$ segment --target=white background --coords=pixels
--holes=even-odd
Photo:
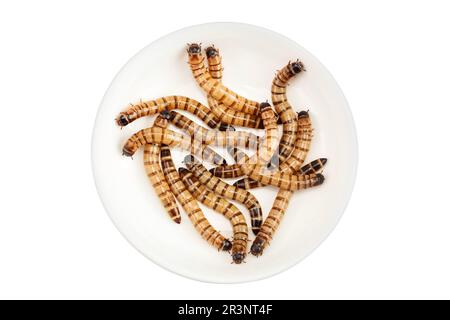
[[[449,8],[445,1],[212,1],[2,1],[0,5],[0,135],[1,139],[0,194],[0,298],[192,298],[299,298],[450,298],[450,240],[449,179],[450,75]],[[90,152],[91,135],[97,108],[111,80],[129,58],[150,42],[170,32],[188,25],[215,21],[237,21],[259,25],[286,35],[306,48],[325,64],[342,88],[352,109],[357,128],[360,150],[359,172],[353,196],[341,222],[332,234],[312,255],[290,270],[267,280],[241,285],[217,285],[195,282],[170,273],[153,264],[131,247],[115,228],[106,214],[96,193],[91,171]]]

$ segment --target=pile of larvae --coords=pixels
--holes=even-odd
[[[236,201],[246,207],[250,214],[252,231],[256,237],[251,243],[250,254],[260,256],[271,241],[288,206],[289,201],[295,191],[321,185],[324,181],[322,171],[327,159],[321,158],[303,165],[311,144],[313,132],[309,111],[295,112],[287,100],[286,89],[291,78],[305,71],[304,65],[300,61],[290,62],[277,72],[272,82],[271,95],[273,107],[267,102],[258,103],[243,97],[222,84],[222,59],[217,48],[210,46],[202,53],[201,44],[188,44],[187,55],[193,77],[206,94],[208,106],[185,96],[168,96],[131,105],[117,116],[116,123],[122,127],[144,116],[158,115],[152,127],[141,130],[130,137],[123,147],[123,154],[131,157],[140,147],[144,148],[144,166],[150,181],[171,219],[178,224],[182,221],[177,203],[182,206],[189,219],[203,239],[220,251],[231,252],[232,263],[240,264],[245,260],[250,242],[247,223],[244,215],[231,201]],[[226,238],[210,224],[200,208],[197,201],[225,216],[232,224],[233,236],[231,240]],[[261,207],[257,199],[247,190],[268,185],[279,188],[271,209],[264,221]],[[171,155],[172,146],[190,152],[183,160],[184,167],[176,168]],[[213,150],[210,146],[224,147],[232,156],[236,163],[228,165],[224,158]],[[203,121],[209,128],[202,126],[174,110],[177,109],[191,113]],[[247,131],[239,131],[234,127],[242,127],[265,130],[262,136]],[[180,128],[182,133],[168,129],[169,123]],[[254,149],[254,154],[250,157],[241,149]],[[232,185],[222,179],[241,178]],[[202,163],[210,162],[216,166],[209,170]],[[281,138],[278,132],[278,125],[282,126]]]

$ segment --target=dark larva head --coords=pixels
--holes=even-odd
[[[190,171],[187,169],[183,167],[179,167],[178,170],[178,172],[181,178],[185,177]]]
[[[187,167],[189,169],[193,168],[194,165],[201,163],[192,155],[188,155],[184,158],[183,162]]]
[[[235,253],[233,253],[232,256],[233,262],[237,264],[241,264],[244,260],[246,255],[244,254],[246,253],[237,252]]]
[[[162,118],[167,120],[171,120],[171,112],[167,110],[163,110],[160,114]]]
[[[120,114],[116,119],[117,126],[118,125],[122,127],[128,125],[130,122],[126,114]]]
[[[261,103],[260,104],[260,112],[262,112],[267,109],[272,107],[271,106],[268,102],[263,102]]]
[[[309,115],[308,111],[301,111],[296,114],[298,114],[298,118],[305,118],[309,117]]]
[[[193,43],[192,44],[188,44],[188,48],[187,50],[189,55],[197,55],[201,54],[201,44]]]
[[[305,70],[303,63],[298,60],[289,64],[289,70],[292,75],[298,74],[299,73]]]
[[[255,256],[260,256],[263,252],[263,246],[265,241],[261,238],[260,237],[256,237],[251,247],[250,252]]]
[[[322,174],[318,173],[316,176],[316,181],[314,182],[314,186],[317,186],[323,184],[323,183],[325,179],[325,178]]]
[[[219,127],[219,131],[236,131],[235,127],[234,127],[231,125],[223,123],[221,123]]]
[[[137,147],[136,143],[131,141],[127,141],[122,150],[122,154],[129,157],[133,156],[137,149]]]
[[[211,58],[217,56],[218,54],[218,50],[212,46],[210,46],[205,50],[206,52],[207,58]]]
[[[223,243],[222,249],[223,251],[227,251],[231,250],[232,246],[232,244],[229,240],[225,239]]]

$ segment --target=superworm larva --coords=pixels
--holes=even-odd
[[[243,176],[244,174],[241,169],[242,163],[248,161],[249,157],[242,151],[237,148],[229,147],[227,149],[230,154],[236,162],[235,164],[227,165],[223,165],[212,168],[208,171],[217,177],[229,179],[233,178],[237,178]]]
[[[298,172],[303,175],[308,175],[320,173],[322,172],[327,161],[327,158],[319,158],[301,167]],[[259,182],[252,179],[242,179],[237,181],[233,185],[244,190],[248,190],[265,186]],[[232,165],[224,165],[224,167],[228,167]],[[220,168],[221,166],[215,167]],[[212,168],[210,171],[211,172]]]
[[[283,172],[281,171],[273,172],[263,165],[259,164],[248,165],[245,162],[241,167],[243,172],[250,178],[260,182],[265,185],[271,185],[280,188],[280,189],[293,191],[308,188],[322,184],[325,178],[322,174],[303,175],[298,173]],[[263,111],[260,112],[265,125],[266,135],[264,138],[271,135],[268,128],[272,129],[273,125],[266,124],[265,116]],[[264,145],[259,149],[259,153],[265,156],[269,154],[267,147],[267,145]],[[271,134],[276,135],[276,132]],[[269,158],[267,162],[271,159]]]
[[[171,190],[185,211],[195,228],[207,242],[219,250],[229,251],[232,246],[231,242],[222,236],[209,222],[199,207],[196,201],[189,191],[187,190],[178,173],[172,160],[171,153],[168,146],[161,146],[161,164],[163,172],[167,182],[169,185]]]
[[[131,156],[136,152],[139,147],[148,143],[163,144],[173,147],[177,146],[184,150],[188,150],[192,153],[199,153],[195,150],[198,145],[199,141],[203,143],[223,147],[230,146],[234,146],[246,148],[258,148],[259,141],[259,137],[242,131],[225,131],[209,130],[203,137],[204,140],[197,140],[192,143],[193,138],[173,131],[168,129],[156,128],[151,128],[143,129],[134,134],[128,139],[123,148],[123,155]],[[199,139],[199,136],[195,134],[195,139]]]
[[[278,142],[278,131],[276,121],[276,117],[269,103],[264,102],[259,105],[261,109],[260,114],[263,121],[264,125],[265,134],[262,140],[256,153],[245,162],[241,165],[241,171],[253,179],[253,177],[249,175],[257,175],[257,171],[256,169],[257,167],[259,172],[259,166],[265,166],[271,159],[277,148]]]
[[[278,72],[272,82],[272,100],[275,110],[280,118],[283,125],[283,133],[280,140],[279,147],[279,161],[280,163],[284,162],[293,150],[294,145],[297,133],[297,115],[292,108],[287,99],[286,93],[286,89],[289,80],[297,74],[304,70],[303,64],[298,60],[294,62],[290,62]]]
[[[213,176],[201,163],[192,156],[190,155],[185,157],[184,162],[190,171],[198,178],[200,182],[208,187],[213,192],[228,199],[237,201],[243,204],[249,211],[251,219],[252,230],[255,235],[258,233],[262,222],[262,209],[257,199],[250,193],[248,191],[237,188],[224,182],[218,178]]]
[[[204,63],[205,59],[201,51],[201,48],[199,44],[189,44],[187,49],[190,66],[195,79],[199,85],[207,94],[211,96],[219,102],[230,108],[243,112],[257,115],[259,112],[259,105],[257,102],[249,100],[239,95],[226,87],[219,81],[212,78],[207,69]]]
[[[124,111],[120,113],[116,118],[117,125],[123,127],[141,117],[154,115],[163,111],[164,110],[169,110],[178,109],[187,111],[193,114],[199,118],[211,128],[215,128],[219,126],[220,120],[213,114],[209,108],[198,101],[187,97],[173,95],[175,96],[168,96],[159,98],[155,100],[145,101],[141,101],[136,104],[132,104]]]
[[[208,145],[213,143],[219,146],[224,147],[231,145],[249,148],[257,148],[260,138],[260,137],[252,133],[244,131],[229,130],[223,130],[224,128],[222,124],[221,125],[222,130],[213,130],[207,129],[196,123],[185,116],[175,111],[170,111],[170,121],[177,127],[190,133],[194,140]]]
[[[181,167],[178,169],[180,177],[191,194],[199,201],[205,205],[222,214],[231,222],[233,230],[233,238],[231,251],[233,260],[235,263],[240,264],[244,259],[247,252],[248,230],[247,224],[244,216],[236,206],[209,190],[187,169]]]
[[[297,172],[304,161],[308,153],[311,141],[313,135],[313,131],[311,121],[308,112],[304,111],[298,112],[297,129],[297,136],[295,141],[293,150],[290,156],[283,162],[279,165],[279,172],[285,172],[283,171],[289,172],[288,169],[292,172]],[[240,188],[247,189],[251,189],[257,187],[264,185],[263,184],[250,178],[244,178],[237,181],[233,184]],[[266,175],[270,174],[275,171],[268,171],[267,169]]]
[[[245,174],[252,178],[252,179],[260,182],[264,185],[271,185],[280,188],[280,189],[294,191],[308,188],[320,185],[324,182],[325,178],[321,173],[316,174],[305,175],[298,173],[290,173],[282,172],[278,171],[274,173],[270,172],[265,166],[258,165],[254,165],[250,171],[244,171],[248,168],[244,165],[241,167]]]
[[[220,54],[218,49],[216,49],[213,45],[206,48],[205,51],[208,63],[208,69],[209,73],[213,79],[220,81],[222,80],[223,70],[222,62],[222,58]]]
[[[257,256],[261,255],[273,237],[287,209],[290,199],[293,195],[293,191],[279,190],[269,213],[263,224],[260,232],[253,242],[250,250],[253,255]],[[298,115],[299,123],[295,147],[288,160],[292,159],[285,167],[281,168],[283,172],[296,172],[303,163],[310,148],[312,136],[312,127],[308,112],[300,112]],[[312,172],[312,168],[320,170],[327,160],[321,161],[320,159],[299,169],[302,174],[310,174],[318,172],[316,171]]]
[[[172,220],[178,224],[181,222],[181,218],[178,206],[168,184],[167,183],[160,165],[160,146],[156,144],[146,144],[144,147],[144,153],[143,160],[146,173],[158,197]],[[169,114],[163,113],[155,118],[154,126],[162,128],[166,128],[168,121],[167,115]]]
[[[205,161],[215,164],[221,165],[225,165],[227,163],[225,159],[212,149],[209,147],[203,144],[202,135],[211,130],[209,130],[196,123],[185,116],[177,112],[173,111],[168,111],[168,118],[172,124],[188,133],[192,136],[194,136],[192,140],[192,149],[194,154],[201,157]],[[200,134],[200,137],[196,136],[196,134]],[[221,126],[218,128],[223,128],[221,123]]]

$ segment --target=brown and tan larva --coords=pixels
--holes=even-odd
[[[302,111],[298,113],[297,128],[297,136],[295,141],[293,150],[290,156],[283,162],[279,165],[279,171],[282,172],[297,172],[301,166],[305,159],[309,150],[312,137],[313,137],[313,131],[311,121],[308,112]],[[246,190],[262,186],[262,182],[254,180],[250,178],[244,178],[237,181],[233,184],[240,188],[246,189]],[[275,171],[267,171],[266,175]]]
[[[188,97],[173,95],[175,96],[168,96],[159,98],[155,100],[145,101],[141,101],[136,104],[132,104],[124,111],[120,113],[115,119],[117,124],[122,127],[142,117],[154,115],[163,111],[164,110],[169,110],[178,109],[187,111],[193,114],[199,118],[211,128],[218,128],[220,121],[209,108],[198,101]]]
[[[131,156],[136,152],[138,148],[148,143],[163,144],[173,147],[178,147],[184,150],[188,150],[192,153],[199,153],[195,150],[198,145],[199,141],[205,144],[213,145],[222,147],[233,146],[247,148],[258,148],[260,138],[255,135],[240,131],[224,131],[210,130],[202,137],[195,135],[195,140],[200,138],[204,140],[196,140],[193,142],[193,138],[173,131],[168,129],[156,128],[153,127],[140,130],[134,134],[128,139],[123,148],[123,155]]]
[[[243,204],[249,211],[251,219],[252,230],[255,235],[258,233],[262,222],[262,209],[257,199],[249,192],[235,187],[224,182],[218,178],[213,176],[202,164],[191,155],[185,156],[184,162],[187,167],[199,180],[203,184],[216,194],[231,200],[237,201]]]
[[[241,167],[245,174],[254,180],[261,182],[261,184],[266,185],[271,185],[280,188],[280,189],[294,191],[308,188],[320,185],[324,182],[325,178],[321,173],[316,174],[305,175],[298,173],[292,173],[282,172],[278,171],[273,173],[264,166],[258,165],[254,165],[249,171],[245,171],[249,168],[244,165]]]
[[[319,158],[301,167],[298,172],[303,175],[309,175],[313,174],[322,173],[322,172],[327,161],[327,158]],[[260,187],[264,187],[264,185],[259,182],[252,179],[246,179],[237,180],[233,185],[244,190],[248,190]],[[224,167],[228,167],[232,165],[224,165]],[[213,169],[223,167],[219,166]]]
[[[196,201],[189,191],[187,190],[178,173],[172,160],[171,153],[168,146],[161,146],[161,166],[166,180],[171,190],[185,211],[195,228],[207,242],[219,250],[229,251],[232,246],[231,242],[222,236],[209,222],[199,207]]]
[[[172,220],[178,224],[181,222],[181,218],[178,206],[168,184],[167,183],[160,165],[160,146],[156,144],[146,144],[144,147],[144,156],[143,156],[145,171],[158,197]],[[166,128],[168,121],[167,114],[161,114],[155,119],[154,126],[162,128]]]
[[[245,258],[247,252],[248,230],[247,224],[244,216],[236,206],[206,188],[205,185],[201,184],[196,176],[195,176],[187,169],[181,167],[178,169],[180,177],[191,194],[199,201],[205,205],[222,214],[231,222],[233,230],[233,236],[232,247],[231,249],[233,261],[238,264],[242,263]]]
[[[221,81],[222,79],[223,73],[222,58],[219,52],[219,50],[212,45],[206,48],[205,51],[208,63],[208,69],[209,73],[214,80]]]
[[[278,72],[272,82],[272,100],[275,110],[280,118],[283,126],[283,133],[280,140],[278,156],[279,154],[279,162],[282,163],[286,160],[293,150],[297,134],[297,115],[287,100],[286,89],[289,80],[297,74],[304,70],[303,64],[298,60],[292,63],[290,62]]]
[[[250,158],[242,151],[237,148],[229,147],[227,149],[230,154],[236,162],[235,164],[227,165],[223,165],[212,168],[208,171],[218,178],[227,178],[225,179],[237,178],[243,176],[244,174],[241,169],[242,163],[246,162]]]
[[[189,133],[195,140],[207,145],[212,144],[223,147],[231,146],[229,145],[250,148],[257,148],[260,141],[260,137],[252,133],[244,131],[229,130],[213,130],[207,129],[191,120],[187,117],[175,111],[170,111],[170,121],[177,127]]]
[[[262,140],[256,153],[245,162],[241,166],[242,171],[247,175],[250,173],[255,174],[255,168],[258,166],[265,166],[271,159],[277,148],[278,144],[278,130],[276,122],[276,116],[269,103],[264,102],[259,105],[261,109],[260,113],[264,126],[265,134]]]
[[[256,256],[260,256],[273,237],[287,209],[290,200],[293,194],[293,191],[279,190],[272,207],[261,228],[260,232],[255,239],[252,244],[250,252]],[[283,172],[296,172],[303,163],[310,149],[312,134],[312,127],[308,112],[300,112],[298,115],[299,123],[295,147],[289,158],[285,163],[290,162],[286,166],[282,168]],[[310,164],[300,168],[301,174],[310,174],[317,173],[316,169],[320,170],[322,166],[327,162],[325,158],[323,162],[319,159]]]
[[[201,88],[209,95],[221,103],[230,108],[243,112],[256,115],[259,113],[259,103],[247,99],[239,95],[226,87],[219,81],[212,78],[205,65],[205,59],[201,51],[201,46],[198,44],[188,44],[187,53],[188,51],[188,61],[195,79]]]

